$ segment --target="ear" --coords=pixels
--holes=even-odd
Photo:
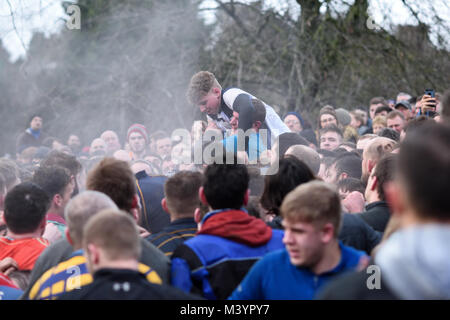
[[[88,244],[87,249],[87,253],[90,257],[91,263],[95,264],[93,265],[98,265],[100,258],[100,254],[98,249],[95,245],[91,243],[92,244]]]
[[[63,200],[60,194],[55,194],[53,198],[53,204],[54,204],[59,207],[62,205],[62,200]]]
[[[209,206],[208,202],[207,201],[206,197],[204,193],[204,189],[203,186],[199,188],[199,198],[202,203],[207,206]]]
[[[201,217],[200,208],[196,208],[194,214],[194,219],[197,224],[199,224],[201,221]]]
[[[131,208],[134,209],[140,208],[140,200],[138,195],[136,194],[134,194]]]
[[[248,203],[250,195],[250,189],[247,189],[247,190],[244,196],[244,201],[243,203],[245,207]]]
[[[348,178],[348,174],[345,172],[341,173],[342,174],[338,177],[338,181]]]
[[[66,227],[65,232],[66,238],[69,243],[73,246],[73,241],[70,236],[69,229],[67,228]]]
[[[258,130],[261,126],[261,121],[255,121],[253,124],[253,129]]]
[[[214,94],[219,97],[220,97],[221,93],[221,89],[217,88],[218,87],[213,87],[212,90],[213,94]]]
[[[327,243],[334,239],[336,230],[335,230],[334,226],[330,223],[326,223],[322,228],[322,242]]]
[[[378,184],[378,180],[376,176],[373,176],[372,181],[372,183],[370,187],[370,190],[373,191],[376,189]]]
[[[163,198],[161,201],[161,205],[164,211],[170,214],[168,207],[167,208],[166,198]]]

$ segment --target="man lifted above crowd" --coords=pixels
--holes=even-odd
[[[208,125],[210,128],[217,127],[224,132],[232,128],[230,122],[233,115],[233,111],[239,112],[239,123],[238,128],[243,130],[244,132],[251,128],[253,123],[253,114],[255,110],[251,102],[255,97],[248,93],[238,88],[230,88],[223,91],[221,86],[214,75],[207,71],[202,71],[195,74],[191,79],[187,95],[190,103],[199,107],[201,112],[207,113]],[[273,109],[273,108],[264,103],[266,110],[266,117],[261,129],[268,129],[271,134],[271,138],[270,143],[275,142],[275,138],[282,133],[290,131]]]

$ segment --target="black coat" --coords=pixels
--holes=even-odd
[[[391,290],[383,280],[382,275],[380,278],[381,280],[379,288],[373,287],[369,290],[368,282],[374,284],[370,278],[373,274],[366,269],[360,272],[354,272],[341,276],[332,282],[319,293],[317,299],[324,300],[398,300],[399,298],[395,296]],[[374,263],[373,262],[368,264],[369,266]]]
[[[168,285],[159,285],[148,282],[144,275],[136,271],[128,269],[113,269],[105,268],[95,272],[93,276],[94,279],[92,283],[79,289],[64,293],[59,300],[155,300],[196,300],[202,298],[184,292]]]
[[[383,233],[389,221],[391,215],[389,207],[385,201],[378,201],[369,204],[365,207],[366,211],[358,214],[356,214],[375,230]]]
[[[366,223],[358,216],[354,214],[343,213],[342,218],[342,224],[340,232],[338,237],[344,244],[352,247],[356,249],[365,251],[369,256],[374,247],[380,243],[382,237],[382,233],[376,231],[370,226]]]

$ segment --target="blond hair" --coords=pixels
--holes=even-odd
[[[209,93],[212,88],[217,88],[222,89],[220,85],[215,77],[213,73],[206,71],[200,71],[192,76],[187,93],[187,98],[189,103],[194,105],[198,103],[203,97]]]
[[[397,144],[394,140],[384,137],[380,137],[373,139],[366,147],[363,153],[366,153],[367,157],[376,163],[386,154],[391,153],[396,146]]]
[[[318,225],[323,225],[330,222],[335,228],[335,238],[337,238],[339,229],[341,224],[341,206],[339,194],[334,187],[322,181],[315,180],[301,185],[297,187],[286,196],[283,201],[280,209],[282,217],[287,220],[295,222],[303,222],[312,223]]]
[[[376,123],[377,124],[381,125],[385,127],[387,126],[387,121],[385,116],[379,115],[377,116],[373,119],[372,125],[373,127]]]

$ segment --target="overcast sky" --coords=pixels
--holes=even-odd
[[[54,33],[58,33],[61,29],[65,27],[64,20],[67,16],[61,5],[61,0],[0,0],[0,39],[2,40],[3,46],[10,54],[10,60],[15,61],[20,57],[24,57],[33,33],[37,31],[43,32],[48,36]],[[389,23],[404,24],[416,24],[416,20],[411,14],[409,10],[402,4],[402,0],[371,0],[369,11],[375,22],[384,28],[389,29]],[[408,0],[412,8],[419,12],[419,17],[425,21],[432,23],[427,17],[433,16],[433,7],[437,13],[445,22],[449,31],[450,27],[450,6],[448,0],[430,0],[426,1],[422,0]],[[265,0],[266,8],[274,6],[277,10],[284,11],[289,8],[291,13],[295,16],[299,14],[300,8],[295,0]],[[205,10],[201,12],[206,22],[211,23],[214,19],[213,10]],[[215,0],[206,0],[201,8],[216,8]],[[241,0],[244,2],[250,2],[250,0]],[[325,11],[325,6],[323,6],[321,11]],[[348,0],[347,3],[352,3],[352,0]],[[447,38],[450,36],[447,32]]]

